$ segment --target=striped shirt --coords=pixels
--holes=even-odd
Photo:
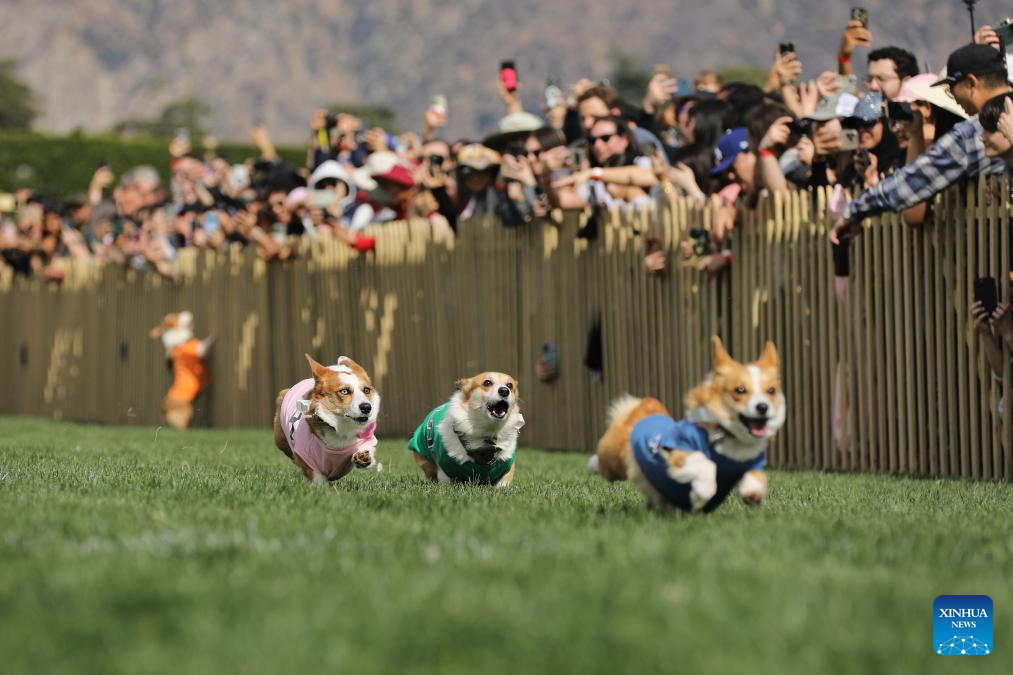
[[[983,128],[975,116],[956,125],[913,162],[895,172],[876,185],[868,189],[847,205],[844,211],[845,220],[853,222],[887,211],[899,212],[926,200],[962,179],[983,174],[1003,173],[1005,164],[999,158],[987,158],[980,136]]]

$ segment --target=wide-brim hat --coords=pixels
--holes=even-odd
[[[457,162],[458,166],[480,171],[485,170],[500,164],[500,157],[498,153],[482,144],[472,143],[462,148],[457,155]]]
[[[969,116],[949,94],[934,85],[938,78],[932,73],[916,75],[903,82],[899,94],[892,100],[901,103],[913,103],[919,101],[924,101],[958,116],[964,120]]]
[[[532,132],[545,126],[544,121],[534,114],[522,111],[509,114],[499,120],[497,132],[486,137],[481,143],[487,147],[500,150],[513,140],[519,140],[526,137]]]

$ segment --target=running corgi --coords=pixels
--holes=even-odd
[[[676,422],[661,402],[653,398],[638,398],[627,395],[615,400],[609,411],[609,427],[599,442],[596,455],[590,459],[589,468],[609,480],[632,480],[646,496],[651,506],[710,512],[718,507],[734,488],[748,504],[759,505],[766,496],[765,452],[768,442],[785,422],[786,402],[780,387],[778,356],[774,343],[767,343],[761,357],[753,363],[740,364],[728,355],[719,337],[711,338],[713,354],[713,372],[685,396],[686,417]]]
[[[205,358],[214,338],[210,336],[204,340],[197,340],[193,334],[193,314],[188,311],[166,314],[160,324],[149,331],[149,336],[154,339],[161,339],[173,372],[173,383],[162,402],[162,409],[168,426],[178,430],[184,430],[188,427],[193,415],[193,399],[207,386],[209,379]]]

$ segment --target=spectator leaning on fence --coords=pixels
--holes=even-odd
[[[969,44],[953,52],[947,62],[947,76],[937,82],[936,86],[947,85],[956,101],[972,118],[958,124],[915,161],[866,191],[846,206],[844,214],[831,231],[830,238],[834,242],[860,234],[860,220],[887,210],[901,211],[929,198],[963,178],[1004,171],[1002,160],[987,157],[981,138],[981,126],[977,115],[982,105],[992,97],[1010,91],[1004,54],[988,45]]]

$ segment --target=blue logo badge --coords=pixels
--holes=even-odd
[[[993,650],[993,601],[988,595],[941,595],[936,598],[933,604],[933,650],[940,655],[989,655]]]

